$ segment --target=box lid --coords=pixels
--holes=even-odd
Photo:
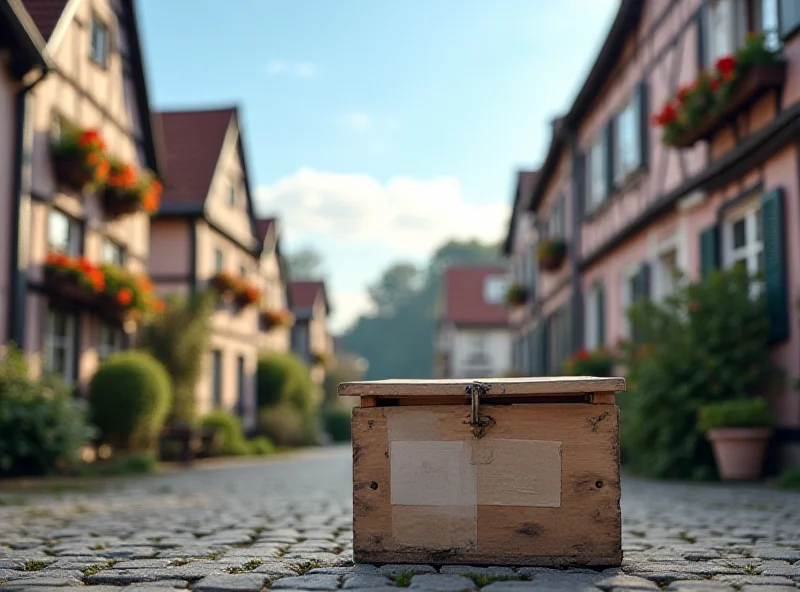
[[[592,393],[626,391],[626,380],[621,377],[607,377],[571,376],[566,377],[497,378],[485,379],[396,379],[373,381],[347,382],[340,383],[338,387],[339,396],[413,397],[426,396],[464,396],[468,385],[478,382],[487,387],[485,398],[539,395],[571,395]]]

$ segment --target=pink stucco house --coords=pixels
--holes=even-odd
[[[14,142],[0,150],[0,167],[14,167],[10,175],[0,175],[4,183],[10,177],[14,184],[10,194],[5,186],[0,191],[5,232],[0,233],[3,283],[0,298],[2,336],[17,343],[27,354],[33,373],[56,373],[79,388],[84,387],[104,357],[131,344],[131,324],[107,294],[95,282],[95,291],[80,289],[47,266],[47,261],[75,261],[88,270],[105,263],[120,272],[144,281],[149,253],[149,215],[142,209],[118,210],[106,183],[94,184],[102,176],[96,160],[92,183],[81,178],[90,162],[57,154],[56,146],[68,141],[72,129],[84,130],[102,139],[104,157],[128,164],[136,171],[149,170],[158,178],[163,171],[153,131],[134,0],[25,0],[20,4],[27,12],[25,27],[33,39],[46,42],[40,52],[52,60],[52,71],[41,80],[36,75],[26,78],[27,92],[18,84],[14,111],[7,110],[7,93],[1,98],[3,123],[9,112],[13,113],[8,134],[3,133],[0,143]]]
[[[624,0],[595,62],[567,113],[552,122],[552,140],[538,173],[520,172],[505,252],[512,256],[515,277],[530,287],[528,302],[513,313],[515,365],[531,374],[558,374],[567,356],[580,347],[612,346],[629,334],[625,312],[632,301],[638,297],[663,298],[674,290],[673,268],[696,280],[713,267],[743,264],[752,272],[763,272],[771,322],[773,358],[788,372],[787,387],[770,395],[779,423],[776,436],[789,463],[800,437],[800,395],[790,386],[800,375],[800,335],[795,312],[800,294],[800,33],[800,4],[794,0]],[[719,60],[746,45],[749,33],[767,31],[767,47],[780,48],[785,65],[752,68],[724,110],[685,133],[666,139],[652,121],[668,100],[676,101],[704,70],[727,67]],[[535,257],[528,256],[540,241],[555,237],[566,239],[566,255],[558,266],[538,270]]]
[[[259,220],[254,213],[252,193],[242,135],[241,117],[236,106],[216,109],[162,112],[158,116],[158,127],[163,138],[168,174],[160,209],[151,221],[150,242],[150,275],[161,293],[184,293],[219,285],[226,278],[255,289],[254,299],[244,305],[220,300],[212,319],[213,332],[205,370],[196,391],[198,413],[202,415],[214,409],[228,410],[240,416],[246,428],[254,428],[256,421],[256,370],[259,351],[266,349],[289,351],[289,325],[272,325],[263,321],[266,313],[274,311],[289,312],[289,296],[286,285],[286,276],[280,255],[277,220]]]

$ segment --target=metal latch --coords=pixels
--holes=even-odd
[[[486,428],[494,422],[493,418],[486,416],[480,417],[480,397],[486,395],[490,387],[484,383],[474,381],[466,386],[465,391],[466,396],[470,405],[470,417],[467,423],[472,429],[473,437],[478,438],[482,437]]]

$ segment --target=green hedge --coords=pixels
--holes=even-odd
[[[326,430],[331,437],[336,442],[346,442],[351,440],[351,410],[338,407],[334,407],[325,411],[323,417]]]
[[[141,351],[126,351],[112,355],[99,369],[91,381],[89,389],[89,399],[92,421],[100,428],[101,440],[122,451],[155,452],[159,434],[165,422],[171,401],[171,382],[166,370],[155,358]]]
[[[250,448],[244,435],[241,422],[238,417],[228,412],[218,410],[210,413],[202,418],[202,426],[208,429],[212,429],[216,431],[218,435],[217,449],[214,454],[241,456],[250,454]]]

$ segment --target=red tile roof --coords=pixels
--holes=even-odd
[[[28,12],[45,40],[49,40],[69,0],[23,0],[23,4]]]
[[[460,325],[482,325],[495,326],[508,324],[508,311],[503,301],[498,304],[487,303],[484,297],[484,282],[488,277],[499,275],[504,276],[507,272],[502,266],[460,266],[448,268],[445,273],[443,288],[444,292],[444,307],[443,316],[445,321]]]
[[[207,197],[229,125],[236,112],[236,108],[223,108],[214,110],[161,112],[157,116],[157,120],[161,126],[165,151],[167,178],[161,205],[182,204],[202,205]]]
[[[312,308],[318,295],[321,292],[324,299],[328,312],[330,312],[330,308],[325,288],[324,281],[291,281],[289,285],[290,300],[293,308]]]

